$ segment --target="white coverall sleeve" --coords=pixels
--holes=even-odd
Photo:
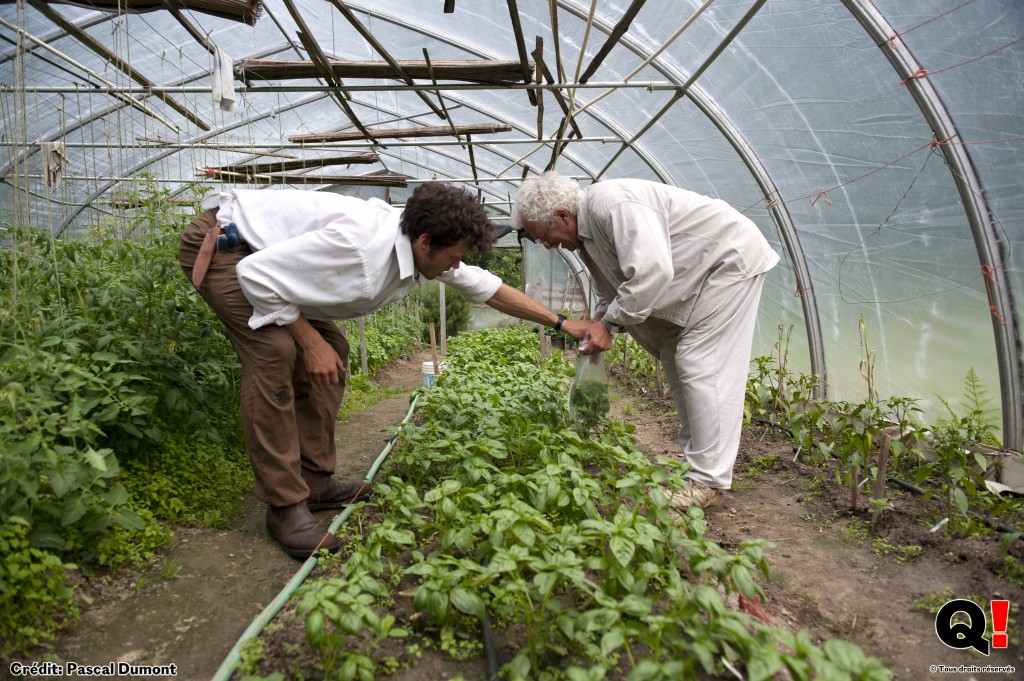
[[[669,237],[667,219],[652,209],[635,203],[623,201],[618,203],[596,225],[612,242],[624,280],[605,310],[605,318],[611,323],[621,326],[632,326],[645,321],[653,310],[658,299],[669,287],[673,278],[672,246]]]

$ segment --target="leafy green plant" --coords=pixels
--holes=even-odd
[[[967,532],[972,525],[968,513],[972,504],[977,502],[987,491],[984,476],[988,463],[983,455],[976,451],[976,445],[997,442],[994,433],[994,426],[988,417],[985,394],[974,371],[970,369],[965,377],[964,392],[965,412],[958,414],[946,400],[941,400],[949,413],[949,418],[940,420],[932,430],[932,446],[937,457],[935,461],[921,466],[915,475],[918,485],[929,479],[937,482],[937,489],[928,491],[930,495],[945,503],[948,520],[947,528],[951,532]]]
[[[413,312],[415,305],[406,299],[387,306],[364,318],[364,333],[366,341],[367,373],[371,377],[381,368],[395,359],[406,356],[419,346],[422,329]],[[344,323],[350,347],[349,363],[352,372],[351,379],[360,372],[362,363],[359,344],[358,320],[349,320]]]
[[[416,337],[422,340],[428,340],[427,332],[430,322],[434,324],[437,333],[440,334],[440,298],[438,281],[427,281],[415,288],[409,298],[419,304],[419,315],[421,326],[419,333]],[[445,296],[445,307],[447,332],[449,336],[455,336],[469,327],[472,311],[472,306],[459,292],[451,287],[446,287]]]
[[[10,284],[0,290],[0,371],[5,377],[0,399],[0,533],[23,532],[13,553],[55,572],[71,558],[87,576],[95,566],[147,560],[170,540],[169,522],[222,523],[237,499],[224,503],[238,488],[239,471],[247,471],[237,423],[238,370],[236,358],[217,320],[184,277],[177,260],[178,233],[198,207],[198,201],[182,203],[145,176],[129,187],[122,203],[129,207],[125,219],[85,228],[77,236],[60,239],[19,225],[6,230],[0,252],[0,277]],[[65,602],[74,597],[50,578],[19,570],[3,580],[5,594],[15,594],[27,607],[5,608],[11,628],[28,627],[42,640],[69,619],[33,605],[51,597]],[[215,450],[210,457],[195,456],[206,449]],[[228,476],[228,462],[238,463]]]
[[[22,525],[14,524],[0,528],[0,552],[4,557],[0,564],[0,610],[6,614],[0,621],[0,656],[22,651],[47,639],[65,625],[77,620],[79,613],[75,596],[66,579],[66,571],[76,569],[76,565],[63,563],[56,555],[32,547],[29,542],[27,528]]]
[[[851,645],[812,646],[806,638],[790,637],[790,646],[778,647],[781,634],[726,606],[730,594],[764,595],[758,580],[769,577],[763,542],[745,542],[733,551],[709,541],[699,508],[681,516],[670,509],[665,489],[682,485],[685,466],[675,461],[652,461],[635,449],[629,427],[609,418],[585,438],[572,425],[565,399],[565,360],[540,364],[535,333],[525,327],[461,334],[449,344],[448,367],[432,389],[421,394],[416,422],[403,427],[402,440],[382,470],[385,481],[375,485],[380,517],[360,538],[336,573],[302,587],[298,611],[322,670],[346,670],[337,678],[355,678],[384,669],[375,655],[384,634],[381,626],[394,589],[413,597],[418,633],[396,621],[390,626],[412,636],[438,636],[432,645],[440,649],[475,633],[485,613],[499,627],[521,624],[526,635],[503,672],[509,679],[600,678],[614,669],[645,679],[668,673],[673,678],[722,672],[722,659],[747,670],[750,678],[769,678],[784,665],[795,678],[809,678],[817,668],[869,679],[885,678],[880,665]]]
[[[609,366],[621,366],[629,376],[645,385],[654,386],[657,375],[657,360],[645,350],[628,334],[619,334],[614,337],[612,347],[605,353],[606,361]]]
[[[513,249],[505,248],[493,248],[487,254],[482,256],[471,254],[464,258],[465,264],[478,266],[501,278],[504,283],[515,288],[521,288],[522,280],[522,250],[517,248]]]

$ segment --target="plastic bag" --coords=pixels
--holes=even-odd
[[[610,401],[608,393],[608,379],[602,352],[589,355],[579,355],[577,360],[575,377],[571,386],[569,394],[569,409],[571,417],[590,422],[595,422],[607,415],[610,407]]]

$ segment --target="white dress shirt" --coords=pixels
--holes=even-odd
[[[254,309],[248,325],[254,329],[270,324],[287,325],[297,320],[300,313],[310,319],[342,320],[365,315],[407,295],[421,280],[415,268],[411,240],[399,230],[401,211],[378,199],[365,200],[327,192],[296,190],[233,190],[209,196],[201,204],[204,209],[219,207],[217,218],[220,224],[236,223],[241,239],[256,251],[238,262],[237,273],[242,290]],[[496,293],[502,282],[498,277],[478,267],[462,265],[441,274],[437,279],[458,289],[471,303],[485,302]]]
[[[698,320],[712,310],[703,310],[699,300],[718,305],[718,293],[735,283],[770,270],[780,259],[753,222],[721,200],[655,182],[628,179],[602,181],[587,187],[576,218],[581,256],[595,280],[606,321],[618,326],[635,326],[650,317],[666,320],[685,328],[692,315]]]

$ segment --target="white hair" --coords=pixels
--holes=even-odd
[[[523,221],[529,221],[543,227],[551,224],[554,219],[555,209],[564,209],[574,215],[578,214],[579,206],[583,199],[584,193],[575,180],[560,175],[553,171],[546,171],[542,175],[524,181],[517,192],[511,217],[513,225],[517,228],[523,228]]]

